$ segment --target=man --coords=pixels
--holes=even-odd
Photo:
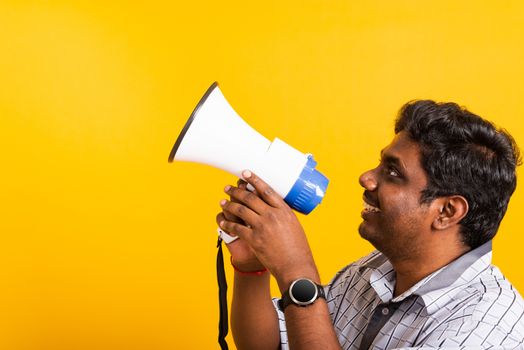
[[[341,270],[324,290],[314,286],[321,282],[304,231],[290,208],[270,187],[254,174],[246,170],[238,187],[226,186],[225,191],[232,200],[221,200],[222,212],[216,216],[220,227],[240,239],[228,245],[235,270],[231,325],[238,349],[364,349],[524,349],[524,302],[518,293],[491,262],[491,244],[516,186],[516,167],[519,162],[518,148],[509,134],[453,103],[436,103],[432,101],[418,101],[405,104],[396,120],[394,140],[381,152],[381,164],[361,175],[359,181],[364,190],[364,208],[359,233],[378,250]],[[283,295],[283,301],[271,300],[269,289],[269,273],[274,276]],[[256,189],[255,194],[246,190],[246,181]]]

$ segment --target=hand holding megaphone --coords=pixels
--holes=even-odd
[[[231,107],[215,82],[206,92],[197,105],[176,141],[169,156],[169,162],[175,160],[196,162],[210,165],[224,170],[240,178],[243,170],[250,169],[274,189],[286,202],[290,207],[304,214],[309,214],[323,199],[329,180],[315,168],[317,164],[312,155],[302,153],[281,140],[276,138],[271,142],[248,125]],[[225,242],[231,241],[229,237],[223,236]]]
[[[290,207],[304,214],[311,212],[323,199],[329,180],[315,169],[316,163],[311,155],[302,153],[277,138],[272,143],[248,125],[233,109],[226,100],[215,82],[206,92],[197,105],[176,141],[169,156],[169,163],[174,160],[189,161],[207,164],[224,170],[240,178],[243,170],[249,169],[281,196]],[[219,286],[220,313],[219,332],[219,343],[222,349],[228,349],[225,339],[228,331],[227,308],[227,285],[224,268],[221,241],[219,238],[217,258],[217,278]],[[236,239],[219,228],[219,235],[227,244]],[[302,239],[303,245],[293,244],[294,249],[299,249],[302,253],[310,251],[306,241]],[[272,254],[284,255],[277,250],[271,250]],[[235,249],[243,248],[241,244],[230,248]],[[300,225],[296,226],[301,230]]]

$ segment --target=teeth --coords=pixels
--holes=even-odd
[[[376,213],[380,212],[380,209],[377,208],[365,202],[363,202],[364,209],[367,211],[372,212],[376,212]]]

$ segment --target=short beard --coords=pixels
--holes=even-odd
[[[414,232],[410,235],[413,238],[408,241],[412,244],[405,244],[405,242],[400,242],[394,236],[394,232],[381,232],[374,235],[368,235],[364,233],[361,226],[359,226],[359,233],[361,237],[369,242],[377,250],[386,256],[388,260],[397,262],[400,261],[411,260],[415,257],[420,254],[416,235],[419,233]]]

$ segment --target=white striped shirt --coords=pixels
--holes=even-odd
[[[325,288],[328,306],[338,339],[343,349],[379,349],[418,349],[497,350],[524,349],[524,301],[518,292],[491,262],[491,242],[487,242],[426,277],[401,295],[393,298],[395,283],[395,273],[389,260],[380,252],[376,251],[341,270]],[[278,298],[273,300],[280,320],[281,349],[288,349],[284,314],[277,307]]]

